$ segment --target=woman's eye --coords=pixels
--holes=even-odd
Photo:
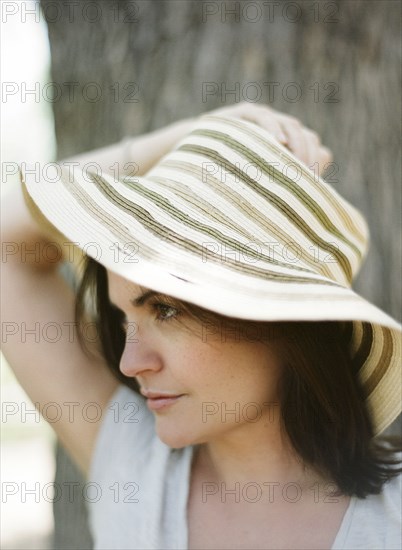
[[[153,306],[155,310],[157,315],[156,319],[159,321],[168,321],[178,316],[180,312],[179,311],[178,309],[172,306],[160,303],[158,303]]]

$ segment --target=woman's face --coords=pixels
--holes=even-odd
[[[108,270],[109,295],[111,302],[125,313],[127,337],[119,368],[124,375],[136,378],[142,391],[151,393],[147,405],[155,415],[157,434],[164,443],[175,448],[207,442],[225,435],[261,426],[278,419],[278,384],[281,368],[273,345],[255,341],[255,337],[239,337],[239,331],[226,330],[224,326],[213,327],[195,320],[171,305],[172,299],[165,300],[160,294],[132,304],[149,291],[113,273]],[[167,394],[180,397],[162,399],[158,394]]]

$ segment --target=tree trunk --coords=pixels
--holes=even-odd
[[[399,144],[401,111],[400,94],[400,3],[386,0],[313,1],[237,2],[171,0],[167,1],[96,1],[79,3],[62,0],[40,0],[48,24],[55,95],[53,102],[59,159],[114,142],[127,135],[141,134],[181,118],[240,101],[262,102],[296,116],[320,134],[324,143],[332,149],[335,161],[326,178],[367,216],[371,233],[371,251],[353,288],[398,319],[401,315],[401,204]],[[76,501],[66,517],[66,501],[55,504],[56,519],[63,527],[56,530],[56,548],[90,548],[90,537],[83,523],[83,503]],[[58,470],[59,479],[75,479],[64,466]]]

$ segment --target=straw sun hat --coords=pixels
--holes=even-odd
[[[352,320],[351,350],[374,422],[375,433],[379,435],[401,412],[401,326],[385,313],[352,291],[350,286],[367,250],[368,232],[363,216],[327,183],[318,177],[283,147],[265,130],[252,123],[226,116],[204,115],[198,119],[192,131],[143,177],[126,177],[119,179],[92,171],[84,172],[56,165],[39,181],[35,174],[22,170],[22,178],[31,197],[44,216],[66,237],[107,268],[134,282],[227,316],[258,321],[286,321]]]

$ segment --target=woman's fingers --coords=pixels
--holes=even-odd
[[[246,102],[242,102],[234,106],[230,106],[212,111],[213,114],[231,116],[252,122],[265,129],[285,146],[287,142],[287,138],[281,127],[280,122],[276,116],[276,111],[267,106],[254,104]]]
[[[284,131],[277,111],[265,105],[257,105],[253,104],[253,108],[250,110],[246,106],[243,117],[247,120],[251,120],[271,133],[278,141],[284,145],[288,145],[288,137]]]
[[[285,118],[281,117],[281,125],[284,132],[287,137],[287,146],[290,151],[298,158],[306,164],[308,163],[308,155],[309,147],[307,142],[307,138],[304,132],[304,129],[301,123],[298,119],[291,117],[287,117]]]
[[[332,154],[330,150],[322,145],[319,135],[314,131],[306,127],[295,117],[281,113],[266,105],[261,105],[245,102],[212,111],[211,114],[224,115],[231,116],[252,122],[265,129],[279,141],[283,145],[287,147],[296,157],[313,170],[316,163],[318,163],[318,171],[320,175],[323,171],[327,163],[332,161]]]
[[[316,132],[304,126],[296,118],[280,113],[276,113],[278,119],[281,121],[281,125],[284,131],[289,137],[287,147],[292,153],[314,171],[316,170],[314,165],[318,164],[318,173],[321,174],[324,170],[327,164],[332,161],[332,153],[328,148],[322,145],[320,137]]]
[[[268,113],[263,117],[255,119],[258,120],[257,124],[265,129],[283,145],[287,146],[288,142],[288,138],[274,114]]]

